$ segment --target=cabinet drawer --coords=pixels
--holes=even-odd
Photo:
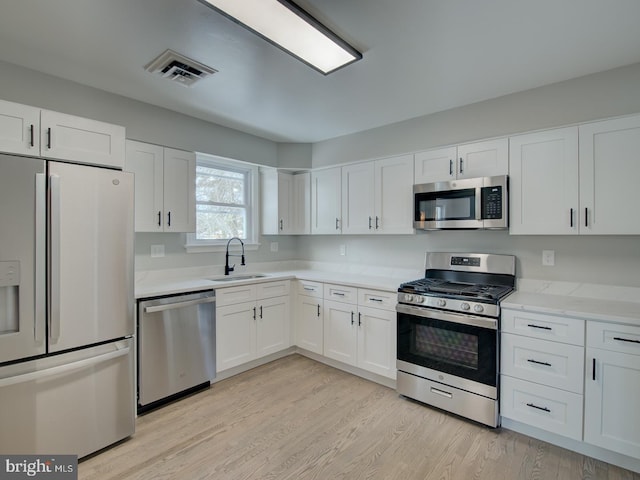
[[[583,396],[550,387],[540,385],[502,375],[500,401],[502,416],[551,432],[581,441],[582,440]]]
[[[357,288],[339,285],[328,284],[324,284],[324,299],[334,300],[335,301],[353,304],[357,304]]]
[[[321,298],[323,297],[323,283],[304,280],[298,280],[297,285],[297,291],[299,295],[303,295],[312,297]]]
[[[285,280],[283,281],[277,281],[271,282],[259,283],[255,285],[258,299],[262,299],[280,296],[288,295],[290,291],[290,280]]]
[[[366,306],[388,310],[395,311],[397,300],[397,292],[389,292],[376,290],[358,289],[358,306]]]
[[[256,284],[249,284],[240,286],[216,289],[216,303],[217,307],[251,301],[256,301]]]
[[[562,344],[538,339],[503,333],[501,337],[501,373],[521,379],[581,394],[583,390],[584,347]]]
[[[503,309],[501,319],[502,331],[526,336],[583,346],[584,344],[584,337],[585,321],[580,319],[515,310]]]
[[[588,346],[622,353],[626,353],[640,355],[640,327],[628,325],[622,325],[613,323],[595,322],[587,322],[587,342]]]

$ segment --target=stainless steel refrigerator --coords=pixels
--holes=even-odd
[[[82,457],[129,436],[134,432],[135,412],[134,368],[133,229],[133,174],[109,169],[0,154],[0,453],[5,454],[74,454]]]

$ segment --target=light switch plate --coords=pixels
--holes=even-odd
[[[270,245],[270,251],[273,252],[278,252],[279,246],[278,242],[271,242]]]
[[[165,255],[165,246],[161,244],[162,245],[151,245],[151,250],[150,254],[152,258],[157,258],[164,257]]]
[[[341,256],[345,256],[346,254],[346,245],[342,244],[341,244],[339,248],[339,253]]]

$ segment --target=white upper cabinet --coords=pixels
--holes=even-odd
[[[311,196],[310,191],[310,173],[291,173],[278,171],[274,169],[260,169],[261,187],[261,201],[262,231],[264,235],[289,234],[306,234],[310,233]]]
[[[0,100],[0,151],[10,153],[29,155],[40,155],[40,109],[33,107]]]
[[[637,214],[637,180],[640,176],[640,115],[557,129],[510,137],[510,234],[640,234],[640,218]]]
[[[578,127],[570,127],[510,137],[509,167],[510,183],[510,234],[578,234]]]
[[[415,156],[415,183],[418,184],[469,178],[508,174],[508,138],[497,139],[441,148],[418,153]]]
[[[79,117],[0,100],[0,151],[10,153],[39,156],[78,163],[99,165],[123,169],[125,156],[125,127]]]
[[[375,209],[374,200],[374,166],[373,162],[366,162],[355,164],[342,167],[342,233],[347,234],[357,234],[372,233],[374,226]]]
[[[311,234],[337,234],[341,232],[341,167],[337,167],[328,169],[313,171],[311,174]]]
[[[342,167],[342,233],[355,234],[382,233],[396,234],[407,233],[413,233],[412,212],[413,193],[413,155],[405,155]]]
[[[375,182],[374,186],[375,198],[375,221],[374,225],[376,233],[393,234],[409,234],[414,233],[413,226],[413,187],[414,181],[413,177],[414,163],[413,155],[404,155],[375,161]]]
[[[586,124],[579,127],[580,197],[580,234],[640,234],[640,215],[638,215],[638,180],[640,176],[640,115]]]
[[[135,232],[195,232],[195,153],[182,151],[136,141],[126,140],[126,170],[135,173]]]

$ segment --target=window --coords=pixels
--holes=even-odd
[[[239,237],[248,245],[257,244],[257,167],[247,163],[204,154],[197,154],[196,177],[196,233],[187,235],[187,252],[216,251],[232,237]]]

